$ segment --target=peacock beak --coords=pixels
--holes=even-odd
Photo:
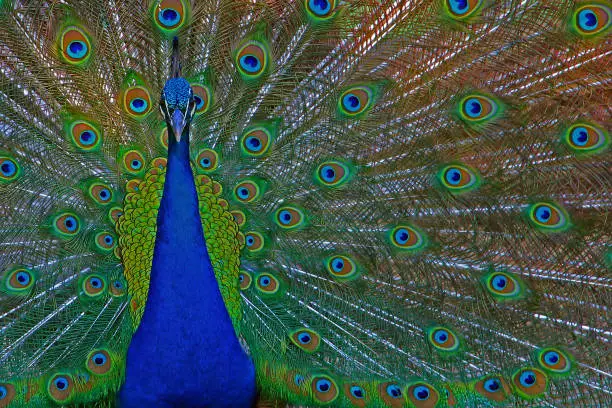
[[[180,109],[175,109],[172,115],[171,120],[171,124],[174,135],[177,142],[180,142],[181,138],[182,132],[185,126],[185,118],[183,114]]]

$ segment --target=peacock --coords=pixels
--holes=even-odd
[[[610,109],[612,3],[608,0],[107,0],[0,0],[0,407],[256,407],[612,407],[612,373],[610,315],[612,292]]]

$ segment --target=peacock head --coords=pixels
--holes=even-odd
[[[161,111],[166,121],[169,132],[173,134],[176,141],[180,143],[183,132],[188,129],[194,114],[196,106],[194,99],[193,91],[188,81],[181,77],[175,77],[167,80],[162,93],[160,105]]]
[[[180,142],[184,131],[189,131],[189,127],[195,111],[196,106],[193,91],[188,81],[182,77],[178,38],[174,36],[172,47],[172,53],[170,61],[170,74],[169,78],[166,82],[161,95],[160,108],[168,127],[168,131],[174,135],[174,140]]]

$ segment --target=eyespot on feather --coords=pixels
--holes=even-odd
[[[6,183],[15,181],[19,177],[21,173],[21,168],[18,163],[14,158],[8,156],[0,155],[0,183]]]
[[[572,362],[569,355],[559,349],[550,347],[552,348],[545,348],[538,351],[537,360],[540,366],[546,371],[551,374],[560,375],[566,374],[570,372],[572,368]]]
[[[482,4],[482,0],[444,0],[445,10],[450,17],[457,20],[465,20],[475,15],[477,11],[478,11]]]
[[[604,129],[592,124],[581,122],[571,125],[563,134],[562,140],[575,154],[597,154],[603,152],[609,144],[609,138],[607,133]]]
[[[204,149],[200,151],[197,157],[196,162],[198,169],[206,173],[211,172],[217,169],[218,165],[218,155],[215,150],[209,149]]]
[[[240,202],[245,203],[249,203],[259,198],[260,192],[259,185],[255,182],[250,180],[246,180],[239,183],[234,189],[234,197]]]
[[[241,290],[245,290],[247,289],[251,286],[252,280],[251,274],[247,271],[241,270],[239,274],[239,286]]]
[[[123,208],[119,207],[111,207],[113,208],[109,209],[108,215],[109,219],[114,226],[123,214]]]
[[[542,231],[549,232],[558,232],[566,230],[570,226],[569,217],[563,208],[552,203],[538,202],[529,206],[528,211],[528,217],[532,224]]]
[[[525,290],[522,281],[520,281],[518,277],[503,271],[494,271],[485,275],[483,283],[489,293],[499,300],[509,300],[516,299],[524,295]]]
[[[285,376],[285,381],[288,388],[294,393],[298,395],[308,395],[308,384],[306,376],[295,370],[289,370]]]
[[[499,114],[500,108],[497,102],[492,98],[484,95],[472,94],[461,99],[459,106],[460,107],[459,112],[460,116],[465,122],[472,123],[482,123],[491,121]]]
[[[319,349],[321,341],[321,337],[318,333],[311,329],[305,328],[301,328],[290,333],[290,338],[293,343],[302,350],[308,353],[314,353]]]
[[[573,13],[572,24],[576,33],[585,38],[592,38],[604,33],[610,28],[612,19],[612,10],[608,7],[602,4],[593,3],[580,5]]]
[[[247,250],[254,253],[262,250],[264,246],[265,241],[263,236],[259,233],[254,231],[249,232],[245,233],[245,243]]]
[[[95,239],[96,249],[100,252],[106,254],[111,253],[117,245],[117,240],[114,234],[107,231],[103,231],[96,234]]]
[[[109,290],[110,294],[114,297],[120,297],[126,294],[127,286],[125,282],[122,278],[119,278],[112,281],[109,286]]]
[[[245,213],[239,210],[234,210],[230,212],[234,219],[234,220],[238,226],[238,227],[242,227],[246,224],[246,218]]]
[[[51,399],[57,403],[61,403],[68,402],[72,397],[74,389],[74,381],[72,375],[65,373],[57,373],[49,377],[47,384],[47,391],[48,395]]]
[[[107,350],[103,349],[100,349],[91,351],[87,358],[87,369],[93,374],[100,376],[107,374],[111,371],[112,367],[112,358],[110,354]]]
[[[304,0],[305,7],[308,14],[314,21],[324,21],[329,19],[334,16],[336,7],[336,0]]]
[[[187,18],[188,6],[183,0],[162,0],[157,2],[157,5],[152,8],[153,19],[157,27],[162,31],[168,33],[173,33],[183,26]]]
[[[268,49],[263,43],[256,41],[249,41],[242,45],[236,54],[236,58],[235,62],[238,70],[242,76],[248,79],[255,79],[261,77],[267,69],[268,63]]]
[[[105,205],[110,203],[113,199],[113,192],[111,188],[107,185],[99,182],[94,182],[89,186],[88,191],[89,197],[95,202],[99,205]]]
[[[529,399],[540,396],[546,392],[548,384],[547,376],[541,371],[535,368],[527,367],[528,368],[523,368],[515,372],[512,378],[512,382],[515,389],[520,396],[526,399]]]
[[[303,225],[304,221],[304,216],[301,210],[295,207],[285,206],[278,209],[275,213],[275,220],[277,225],[282,228],[288,230],[295,229]]]
[[[92,51],[92,47],[90,39],[83,29],[76,26],[70,26],[63,29],[60,38],[60,48],[62,59],[66,62],[73,65],[81,65],[87,62],[91,55]]]
[[[5,272],[3,281],[4,289],[3,291],[10,295],[22,296],[29,295],[32,291],[36,282],[37,277],[33,271],[24,267],[18,266],[9,269]]]
[[[61,238],[69,238],[74,236],[79,233],[81,226],[81,222],[78,216],[71,212],[66,212],[58,215],[54,218],[52,227],[55,234]]]
[[[503,377],[497,376],[486,376],[475,383],[474,387],[477,392],[484,397],[489,400],[496,402],[502,402],[506,400],[511,393],[510,387],[509,386]]]
[[[443,167],[438,173],[437,177],[441,185],[454,194],[464,193],[473,190],[479,186],[479,178],[475,170],[463,164],[452,164]]]
[[[256,280],[256,288],[260,293],[268,295],[273,295],[279,292],[280,288],[280,283],[276,277],[269,273],[265,272],[257,275]]]
[[[333,402],[338,396],[338,388],[334,380],[330,377],[326,375],[317,375],[312,378],[311,383],[311,388],[314,398],[319,402],[325,404],[329,404]]]
[[[259,126],[246,131],[242,137],[241,146],[243,153],[252,156],[262,156],[268,151],[272,138],[271,132],[266,128],[262,126]]]
[[[350,401],[353,406],[361,408],[365,408],[369,402],[368,394],[363,384],[352,382],[348,382],[343,385],[343,391],[346,398]]]
[[[439,401],[440,397],[438,391],[432,386],[424,382],[418,382],[408,386],[406,394],[411,403],[417,408],[435,408]]]
[[[405,224],[394,227],[391,229],[389,238],[393,246],[400,250],[415,251],[424,248],[427,242],[424,234],[420,230],[413,226]]]
[[[428,331],[428,339],[430,343],[433,347],[439,351],[448,352],[458,351],[460,344],[459,340],[455,334],[449,329],[444,327],[437,326],[433,328]]]
[[[141,86],[134,86],[126,89],[123,95],[123,106],[125,111],[131,116],[137,119],[143,118],[151,112],[152,108],[151,98],[148,90]]]
[[[10,404],[15,398],[17,394],[15,387],[12,383],[5,382],[0,384],[0,408],[4,408],[9,406]]]
[[[79,150],[86,151],[95,151],[99,149],[102,143],[102,136],[99,128],[90,122],[82,120],[78,120],[71,123],[69,132],[73,143]]]
[[[144,172],[146,166],[146,162],[144,156],[139,151],[135,150],[129,150],[124,152],[122,156],[122,160],[123,168],[130,174],[136,175],[140,174]]]
[[[344,116],[353,117],[359,116],[371,108],[373,92],[368,86],[357,86],[348,89],[342,93],[338,102],[340,111]]]
[[[338,161],[326,161],[318,166],[315,173],[315,178],[316,182],[325,187],[335,188],[344,185],[349,180],[350,172],[348,166]]]
[[[100,275],[96,274],[92,274],[83,278],[81,284],[81,289],[84,296],[88,298],[97,298],[103,295],[105,291],[106,287],[106,280]]]
[[[353,260],[346,256],[340,255],[337,255],[330,257],[326,260],[325,265],[329,273],[335,278],[341,280],[348,280],[353,279],[357,277],[358,270],[357,266]]]
[[[380,397],[387,406],[393,408],[400,408],[404,406],[404,398],[402,390],[398,383],[394,382],[384,382],[378,385],[378,393]]]
[[[212,97],[211,89],[207,86],[199,83],[190,84],[193,91],[193,95],[195,106],[195,114],[198,115],[205,113],[209,110]]]

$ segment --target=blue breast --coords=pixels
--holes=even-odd
[[[120,407],[250,407],[253,403],[256,391],[253,363],[240,346],[218,287],[206,247],[200,221],[197,196],[189,161],[189,136],[184,134],[181,142],[170,143],[165,185],[157,222],[157,232],[148,298],[142,321],[130,344],[127,356],[126,381],[119,394]]]

